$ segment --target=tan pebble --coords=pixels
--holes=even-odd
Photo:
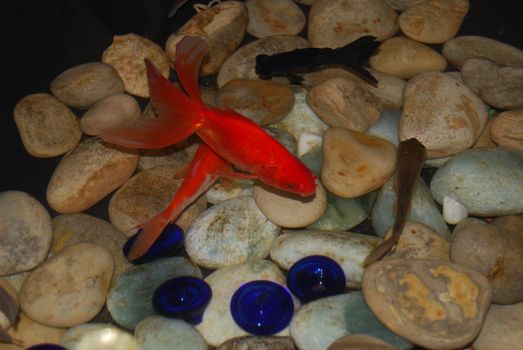
[[[491,129],[494,121],[496,117],[492,118],[493,117],[489,118],[488,118],[487,122],[480,135],[476,142],[474,143],[473,148],[490,147],[496,147],[496,145],[493,141],[492,137],[491,136]]]
[[[316,0],[310,9],[308,26],[307,39],[312,47],[329,47],[334,48],[343,46],[364,35],[371,35],[376,37],[381,41],[395,34],[398,30],[397,15],[395,11],[391,8],[382,0]]]
[[[78,243],[63,250],[48,260],[31,274],[24,284],[20,293],[20,303],[22,311],[34,320],[45,325],[56,327],[68,327],[87,322],[97,315],[104,305],[111,282],[114,269],[114,264],[112,256],[106,248],[90,243]]]
[[[200,11],[188,21],[175,33],[168,37],[165,47],[166,53],[173,68],[174,68],[176,45],[184,36],[204,36],[209,46],[209,54],[204,60],[200,68],[200,75],[205,76],[213,74],[217,72],[225,61],[239,46],[245,34],[248,21],[248,15],[246,7],[243,2],[235,1],[224,1],[216,5]]]
[[[323,215],[327,208],[327,193],[321,184],[317,185],[315,195],[307,197],[302,197],[298,195],[290,194],[281,190],[262,184],[255,185],[253,194],[257,205],[265,216],[271,221],[280,226],[290,228],[304,227],[317,221]]]
[[[128,237],[137,232],[137,226],[147,221],[167,207],[179,188],[183,180],[175,177],[177,169],[171,166],[159,166],[141,172],[132,177],[115,192],[111,198],[108,209],[110,220],[118,229]],[[205,195],[190,205],[176,222],[185,230],[196,216],[205,210]]]
[[[199,145],[197,142],[188,141],[169,146],[165,148],[155,149],[140,149],[140,159],[137,170],[142,171],[159,166],[172,166],[177,169],[173,175],[177,178],[181,178],[185,176],[189,168],[189,165]]]
[[[242,337],[233,338],[225,342],[216,348],[216,350],[234,350],[245,349],[262,350],[266,349],[277,350],[295,350],[296,348],[293,341],[291,337],[273,336],[244,336]]]
[[[37,157],[54,157],[65,153],[76,146],[80,139],[81,133],[78,123],[78,118],[67,106],[51,95],[42,93],[37,93],[25,97],[18,102],[14,110],[14,119],[16,124],[25,148],[30,155]]]
[[[338,128],[331,128],[324,133],[323,142],[323,161],[321,173],[322,182],[328,191],[344,198],[352,198],[361,196],[382,186],[394,173],[396,162],[396,147],[391,143],[381,138],[361,132]]]
[[[152,62],[164,77],[169,77],[169,63],[165,54],[159,45],[144,37],[133,33],[121,35],[114,35],[112,44],[103,52],[102,59],[103,62],[112,66],[116,69],[123,80],[125,85],[125,91],[130,94],[142,97],[149,97],[149,92],[144,61],[147,57]]]
[[[142,113],[139,105],[135,98],[126,94],[114,94],[99,101],[87,110],[82,117],[80,121],[80,126],[83,133],[92,136],[97,135],[103,130],[114,127],[122,123],[130,122],[138,119]]]
[[[14,287],[8,280],[4,279],[0,279],[0,288],[2,288],[14,301],[17,306],[19,305],[19,299],[17,290]],[[8,318],[4,313],[0,311],[0,330],[6,330],[13,325],[11,323]]]
[[[474,58],[466,61],[462,67],[461,72],[464,81],[486,104],[499,109],[515,109],[523,107],[523,66],[519,67],[515,67],[503,66],[487,60]]]
[[[219,90],[217,97],[217,103],[220,108],[229,108],[234,110],[247,117],[260,125],[269,125],[277,122],[284,118],[292,109],[295,100],[293,91],[286,85],[268,80],[251,80],[238,79],[230,81]]]
[[[498,305],[492,304],[489,309],[482,329],[479,335],[474,341],[472,345],[474,350],[519,350],[523,341],[523,302],[510,305]]]
[[[73,67],[65,71],[59,75],[51,82],[50,87],[52,93],[61,101],[67,105],[79,109],[87,109],[95,103],[105,97],[118,93],[124,92],[124,83],[118,72],[110,65],[100,62],[92,62]]]
[[[396,350],[396,348],[381,339],[365,334],[349,334],[341,337],[335,340],[326,350]]]
[[[486,37],[469,35],[471,36],[459,36],[450,40],[443,45],[442,52],[443,56],[453,65],[460,69],[468,59],[475,58],[484,58],[502,65],[518,67],[523,65],[523,51],[517,48],[496,40]]]
[[[513,231],[518,233],[523,234],[523,214],[519,215],[510,215],[500,216],[493,219],[491,223],[492,224],[506,230]]]
[[[396,10],[403,11],[410,7],[414,6],[426,0],[384,0],[390,7]]]
[[[47,190],[47,200],[52,209],[60,213],[80,212],[92,206],[123,184],[132,174],[136,168],[139,157],[136,151],[121,148],[111,145],[102,143],[99,139],[91,138],[82,142],[72,151],[65,156],[58,165],[51,178]]]
[[[327,124],[332,127],[343,128],[359,131],[365,131],[377,122],[383,110],[382,106],[378,98],[366,89],[348,79],[340,78],[332,78],[316,86],[310,90],[307,95],[307,102],[314,112]]]
[[[428,46],[410,39],[402,37],[395,37],[386,40],[382,43],[378,52],[370,58],[370,66],[374,69],[381,72],[404,79],[408,79],[419,73],[426,71],[444,71],[447,66],[445,58],[436,51]]]
[[[501,113],[493,119],[490,134],[492,141],[501,146],[507,146],[523,150],[523,109],[515,109],[517,110],[505,111]]]
[[[255,37],[260,38],[272,35],[283,34],[288,34],[295,35],[299,34],[305,25],[306,19],[305,15],[299,7],[291,0],[247,0],[245,4],[248,10],[249,15],[249,19],[247,27],[247,31]]]
[[[487,121],[488,115],[484,104],[468,87],[443,73],[437,72],[425,72],[418,75],[407,82],[404,92],[404,105],[399,127],[399,137],[401,141],[411,138],[417,138],[427,149],[427,158],[439,158],[458,153],[471,147],[477,140]]]
[[[409,8],[402,12],[399,17],[399,26],[404,34],[414,40],[424,43],[433,44],[444,43],[454,37],[459,30],[465,16],[469,9],[469,0],[427,0]]]
[[[21,342],[22,346],[19,346],[14,344],[0,343],[0,350],[23,350],[31,346],[45,343],[60,344],[61,338],[67,329],[65,328],[50,327],[31,320],[25,313],[20,313],[16,326],[17,327],[12,327],[8,330],[8,334],[13,338]]]

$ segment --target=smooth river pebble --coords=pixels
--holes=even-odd
[[[132,335],[125,331],[115,326],[108,323],[87,323],[70,328],[63,336],[60,343],[69,350],[89,350],[93,349],[100,350],[137,350],[138,346],[136,341]]]
[[[191,325],[179,319],[172,319],[159,316],[151,316],[142,320],[135,328],[135,336],[140,350],[170,350],[174,349],[187,350],[207,350],[208,347],[202,335]]]

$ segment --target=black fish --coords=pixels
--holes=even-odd
[[[413,138],[400,142],[397,156],[396,173],[396,192],[397,196],[396,203],[396,219],[393,226],[391,236],[385,240],[368,255],[364,261],[363,265],[366,266],[378,260],[390,250],[396,243],[405,225],[410,208],[411,200],[418,181],[419,176],[425,160],[426,154],[426,149],[417,139]]]
[[[363,36],[343,47],[334,49],[328,48],[311,48],[297,49],[272,55],[261,54],[256,57],[256,72],[261,79],[269,79],[276,76],[285,76],[294,84],[302,84],[303,78],[295,74],[297,72],[307,72],[313,69],[321,66],[334,65],[340,65],[344,66],[359,77],[369,83],[375,86],[378,82],[367,70],[362,67],[362,63],[379,47],[380,43],[372,36]]]

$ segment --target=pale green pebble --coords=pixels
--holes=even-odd
[[[329,345],[341,336],[352,334],[367,334],[386,341],[398,349],[411,349],[413,344],[393,333],[377,319],[367,305],[360,291],[348,293],[324,298],[313,301],[303,306],[296,312],[290,326],[290,333],[296,344],[300,350],[310,350],[327,349]]]
[[[116,277],[107,299],[107,308],[115,322],[128,329],[133,329],[142,319],[155,314],[151,301],[155,290],[164,282],[175,277],[186,276],[202,277],[202,273],[198,267],[185,257],[173,257],[156,260],[145,264],[132,267],[122,274]]]
[[[315,148],[298,158],[318,177],[320,176],[322,164],[323,159],[322,150],[321,148]]]
[[[283,129],[270,126],[272,127],[265,127],[264,130],[272,137],[282,144],[289,152],[293,154],[297,154],[297,139],[289,132]]]
[[[62,337],[61,344],[69,350],[138,350],[138,345],[133,335],[113,325],[106,323],[90,323],[76,326],[69,329]]]
[[[419,178],[418,185],[415,190],[412,198],[410,211],[407,216],[407,220],[414,221],[424,224],[440,234],[446,238],[450,237],[450,232],[442,216],[439,208],[423,179]],[[376,235],[383,237],[388,229],[392,227],[395,220],[395,205],[397,196],[394,190],[394,176],[381,187],[371,213],[371,218],[372,226]]]
[[[382,112],[382,113],[378,121],[367,130],[367,133],[384,139],[392,143],[397,147],[399,144],[398,134],[399,122],[401,114],[401,110],[386,110]]]
[[[172,350],[176,349],[185,350],[207,350],[208,347],[202,335],[192,326],[184,321],[177,319],[171,319],[160,316],[152,316],[142,320],[135,328],[135,336],[140,350]]]

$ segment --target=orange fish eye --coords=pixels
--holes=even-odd
[[[293,183],[289,182],[285,182],[284,185],[285,188],[289,190],[295,190],[297,189],[297,185]]]

